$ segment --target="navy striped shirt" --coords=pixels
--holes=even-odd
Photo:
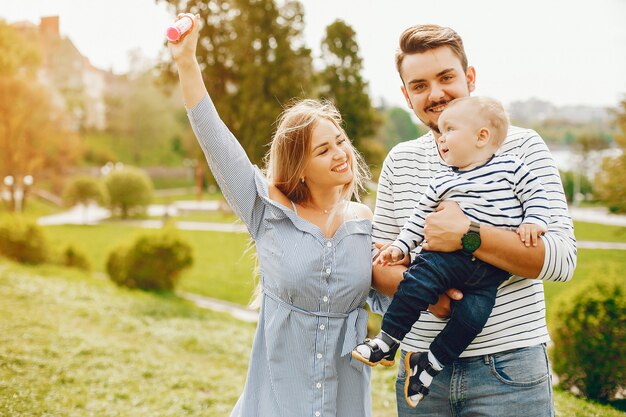
[[[515,229],[522,223],[533,223],[547,228],[550,219],[547,193],[538,178],[526,167],[522,161],[511,155],[504,154],[495,156],[482,165],[469,170],[458,170],[452,167],[448,167],[437,173],[427,188],[393,245],[401,249],[405,255],[421,244],[424,238],[425,216],[434,212],[441,201],[446,200],[456,201],[464,213],[471,219],[479,223],[483,223],[502,228]]]
[[[569,215],[561,181],[554,160],[542,138],[532,130],[511,126],[505,141],[497,154],[511,154],[522,160],[541,182],[547,193],[549,205],[550,221],[547,233],[541,237],[545,248],[544,264],[537,280],[513,276],[499,287],[495,305],[485,328],[461,356],[466,357],[492,353],[544,343],[549,340],[545,317],[545,306],[542,280],[553,281],[567,281],[572,277],[576,264],[577,253],[572,221]],[[431,179],[446,165],[439,155],[433,134],[430,132],[420,138],[398,144],[389,153],[384,163],[379,180],[373,228],[373,238],[375,242],[388,243],[395,239],[412,213],[415,206],[426,191]],[[402,348],[411,351],[426,351],[434,338],[448,322],[425,311],[402,342]]]

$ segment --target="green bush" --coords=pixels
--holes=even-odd
[[[560,303],[558,314],[560,318],[554,332],[554,345],[552,349],[553,368],[565,389],[576,387],[587,397],[594,400],[607,401],[615,395],[620,384],[623,388],[626,383],[626,296],[623,283],[603,281],[586,286],[574,294],[572,298]]]
[[[152,197],[153,185],[149,176],[142,170],[132,167],[123,167],[125,168],[112,170],[105,178],[105,184],[109,194],[110,206],[114,213],[118,213],[122,218],[126,218],[130,215],[144,212]]]
[[[21,263],[32,264],[38,264],[43,263],[48,259],[49,247],[44,231],[40,226],[19,216],[10,215],[0,219],[0,255]]]
[[[593,185],[587,176],[576,173],[572,171],[561,171],[560,175],[566,199],[570,203],[574,201],[575,183],[577,181],[579,181],[579,193],[583,195],[586,198],[593,195]]]
[[[596,195],[599,200],[606,204],[610,211],[616,213],[626,213],[626,183],[624,179],[626,176],[626,152],[616,158],[605,158],[602,164],[601,169],[598,173],[595,178],[594,190]]]
[[[90,271],[91,267],[88,256],[80,249],[70,244],[65,248],[61,254],[61,264],[65,266],[80,269],[86,271]]]
[[[63,195],[63,200],[66,206],[73,206],[79,204],[87,205],[92,202],[102,205],[106,204],[108,200],[107,190],[100,181],[93,177],[85,176],[80,176],[72,179],[65,187]]]
[[[111,252],[107,261],[107,271],[111,279],[119,285],[131,288],[137,288],[149,290],[160,290],[169,291],[174,290],[181,272],[192,265],[193,261],[191,246],[186,242],[177,237],[171,230],[165,230],[159,233],[140,236],[136,241],[129,246],[121,246]]]

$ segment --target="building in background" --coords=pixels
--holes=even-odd
[[[59,16],[54,16],[42,17],[39,26],[33,24],[29,22],[18,22],[11,25],[23,35],[31,39],[37,39],[41,60],[41,65],[37,75],[39,82],[50,89],[57,104],[65,106],[71,115],[73,123],[73,128],[77,131],[85,129],[102,130],[106,128],[106,113],[105,94],[108,85],[116,76],[109,71],[105,71],[94,67],[86,57],[82,55],[69,38],[61,36],[59,29]]]

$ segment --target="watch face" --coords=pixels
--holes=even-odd
[[[462,241],[462,245],[464,250],[471,253],[478,249],[481,243],[481,239],[479,234],[474,232],[468,232],[463,236]]]

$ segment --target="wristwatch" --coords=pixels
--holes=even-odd
[[[480,224],[472,220],[470,223],[469,230],[463,235],[461,239],[463,253],[464,252],[467,254],[472,254],[479,248],[481,244],[480,229]]]

